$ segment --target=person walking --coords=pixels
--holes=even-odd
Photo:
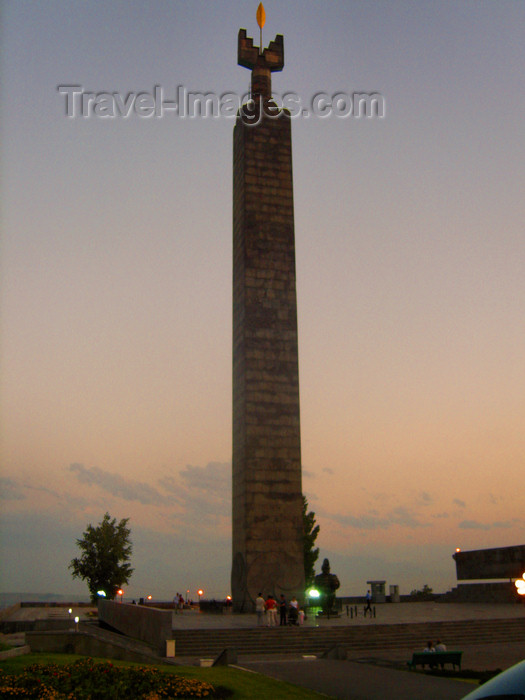
[[[271,593],[269,594],[266,600],[265,604],[265,608],[268,616],[268,620],[267,625],[269,627],[276,626],[277,612],[277,604]]]
[[[366,594],[366,605],[364,609],[364,614],[365,618],[368,610],[369,611],[371,616],[372,616],[371,600],[371,596],[370,591],[369,589]]]

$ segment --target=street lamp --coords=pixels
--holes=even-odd
[[[120,601],[122,604],[123,597],[123,593],[125,592],[121,589],[118,589],[117,591],[117,595],[120,596]]]
[[[525,596],[525,572],[524,572],[521,579],[519,579],[515,581],[515,585],[517,589],[518,594],[522,596]]]
[[[200,589],[197,592],[197,593],[199,597],[199,603],[200,605],[201,596],[203,595],[203,591],[204,590]]]

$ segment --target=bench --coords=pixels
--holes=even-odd
[[[462,651],[442,651],[440,652],[417,652],[413,653],[412,660],[407,662],[410,669],[412,669],[419,665],[423,667],[427,665],[431,668],[435,668],[439,666],[442,668],[448,663],[452,664],[455,670],[456,665],[461,670],[461,661]]]

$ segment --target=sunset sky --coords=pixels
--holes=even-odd
[[[12,0],[3,3],[1,22],[1,435],[0,590],[88,595],[86,584],[72,579],[67,565],[77,553],[75,539],[105,515],[130,519],[134,571],[128,595],[167,599],[183,589],[219,598],[229,593],[231,554],[232,115],[183,117],[170,110],[146,117],[131,108],[129,116],[67,115],[63,86],[126,97],[161,87],[167,100],[173,100],[180,85],[189,92],[244,95],[249,88],[249,71],[237,65],[237,32],[242,27],[259,43],[255,1],[52,0],[44,3]],[[441,592],[456,584],[453,550],[524,544],[523,478],[525,462],[525,131],[525,3],[501,0],[401,1],[267,0],[263,43],[284,34],[285,68],[272,76],[275,94],[296,93],[307,106],[318,93],[377,93],[384,99],[384,117],[297,116],[292,123],[299,339],[303,489],[322,529],[317,543],[340,579],[342,595],[365,594],[367,579],[381,579],[407,593],[426,584]]]

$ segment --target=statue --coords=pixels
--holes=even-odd
[[[323,614],[329,616],[333,609],[335,598],[335,591],[341,586],[338,577],[334,574],[330,573],[330,567],[329,560],[325,557],[322,567],[322,573],[314,577],[314,585],[319,591],[321,595],[321,599]]]

